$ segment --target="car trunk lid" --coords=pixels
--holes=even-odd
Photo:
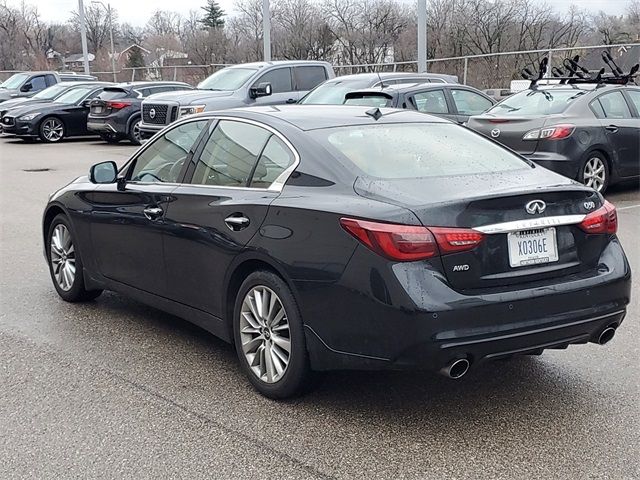
[[[500,116],[496,114],[484,114],[477,116],[471,117],[467,124],[468,127],[502,144],[523,155],[527,155],[535,153],[538,144],[538,140],[523,140],[523,136],[529,131],[543,127],[545,123],[545,117],[541,116]]]

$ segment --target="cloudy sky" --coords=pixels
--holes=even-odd
[[[190,10],[197,10],[207,2],[203,0],[110,0],[112,7],[118,11],[120,21],[129,23],[139,26],[144,26],[152,12],[158,9],[176,11],[186,14]],[[590,11],[595,12],[602,10],[610,14],[623,14],[630,0],[549,0],[544,3],[552,5],[559,11],[566,10],[572,4]],[[43,18],[52,22],[63,22],[69,19],[72,10],[77,9],[78,0],[25,0],[31,4],[37,6]],[[219,0],[219,3],[227,13],[232,13],[234,0]],[[20,0],[8,0],[9,5],[19,5]],[[92,0],[84,0],[86,5]],[[405,2],[410,2],[413,0],[398,0]]]

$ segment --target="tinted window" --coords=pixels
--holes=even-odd
[[[464,115],[474,115],[479,114],[485,111],[493,105],[489,100],[478,94],[467,90],[457,89],[451,89],[451,93],[458,113]]]
[[[36,76],[31,79],[30,82],[32,86],[31,90],[29,91],[39,91],[44,89],[48,86],[46,84],[45,77],[43,76]]]
[[[350,105],[368,106],[375,107],[380,107],[378,108],[389,106],[391,100],[385,96],[381,95],[361,95],[357,97],[352,97],[345,100],[343,104]]]
[[[272,93],[281,93],[293,91],[291,76],[291,68],[280,68],[268,72],[261,76],[252,86],[255,87],[262,83],[266,82],[271,83],[272,89]]]
[[[291,151],[281,139],[272,134],[260,157],[251,181],[250,186],[256,188],[267,188],[290,166],[294,164],[295,158]]]
[[[299,67],[295,67],[294,70],[296,78],[296,82],[297,90],[301,90],[305,91],[310,90],[327,79],[325,68],[320,66],[303,66]]]
[[[619,91],[603,94],[598,99],[603,110],[606,118],[617,119],[631,118],[631,113],[622,93]]]
[[[429,91],[417,93],[412,97],[418,111],[425,113],[434,113],[439,114],[448,113],[445,95],[443,90],[429,90]]]
[[[474,174],[484,174],[529,168],[528,164],[516,155],[497,145],[480,135],[455,125],[446,123],[436,124],[411,123],[409,124],[388,124],[342,127],[311,131],[312,135],[338,158],[342,158],[354,164],[366,174],[381,178],[412,178]]]
[[[55,85],[57,82],[55,77],[51,74],[47,74],[45,77],[47,86],[49,87]]]
[[[638,90],[627,90],[627,92],[633,104],[635,105],[636,110],[640,115],[640,91]]]
[[[191,183],[209,185],[243,187],[247,185],[254,167],[271,133],[263,128],[250,124],[224,120],[219,122],[207,142],[196,164],[196,168]]]
[[[542,89],[538,90],[525,90],[514,95],[490,109],[489,112],[502,116],[535,115],[545,115],[561,113],[574,101],[587,93],[586,91],[573,89],[564,90],[550,89]]]
[[[188,155],[202,130],[209,121],[203,120],[195,122],[186,123],[172,129],[156,140],[145,149],[136,160],[131,176],[131,180],[150,183],[155,182],[176,182]]]
[[[594,113],[597,118],[601,119],[605,118],[605,114],[601,104],[600,103],[598,99],[596,99],[590,103],[590,107]]]

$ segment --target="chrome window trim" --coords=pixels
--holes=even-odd
[[[581,223],[587,215],[583,214],[577,214],[575,215],[565,215],[534,218],[486,225],[473,227],[476,230],[486,234],[490,234],[507,233],[524,230],[534,229],[576,224]]]

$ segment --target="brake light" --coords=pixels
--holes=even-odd
[[[427,259],[438,255],[468,250],[472,249],[480,243],[484,237],[483,233],[470,229],[458,228],[428,227],[380,223],[355,219],[343,218],[339,221],[343,228],[371,250],[387,258],[398,261],[413,261]]]
[[[547,127],[540,129],[535,129],[528,132],[523,136],[523,140],[537,140],[541,139],[552,140],[559,140],[571,136],[575,129],[575,125],[569,124],[560,124],[553,126]]]
[[[121,101],[106,101],[106,106],[111,108],[115,110],[123,109],[124,108],[132,105],[132,103],[131,102]]]
[[[592,234],[616,234],[618,225],[617,218],[617,212],[615,206],[609,202],[605,200],[603,206],[587,215],[584,219],[578,226],[587,233]]]

